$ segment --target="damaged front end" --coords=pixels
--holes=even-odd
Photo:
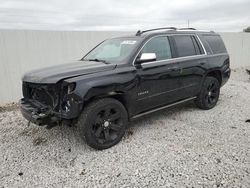
[[[68,122],[76,118],[81,110],[82,106],[82,101],[81,97],[74,93],[76,85],[75,83],[69,83],[63,82],[55,84],[39,84],[35,83],[23,82],[23,96],[25,97],[20,100],[20,104],[22,115],[29,121],[38,125],[49,125],[49,126],[57,124],[63,121],[67,121]]]

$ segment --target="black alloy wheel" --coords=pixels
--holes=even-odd
[[[217,102],[219,94],[219,87],[217,85],[215,80],[211,80],[207,87],[207,92],[205,98],[206,101],[209,106],[215,104]]]
[[[206,110],[213,108],[217,103],[219,98],[220,92],[220,84],[217,78],[213,77],[206,77],[204,81],[203,85],[200,92],[195,101],[195,104],[200,108]]]
[[[92,124],[92,133],[98,143],[103,144],[108,144],[113,142],[118,138],[123,126],[121,114],[120,110],[115,106],[113,105],[106,105],[104,108],[99,111],[94,122]]]
[[[128,119],[127,112],[123,105],[118,101],[114,99],[108,98],[104,98],[91,102],[86,108],[83,112],[80,118],[78,123],[82,131],[84,137],[87,144],[93,148],[100,150],[109,148],[116,144],[121,140],[124,135]]]

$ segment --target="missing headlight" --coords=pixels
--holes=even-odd
[[[68,94],[72,93],[75,89],[76,85],[75,83],[70,83],[67,87],[67,94]]]
[[[62,110],[67,113],[70,111],[71,107],[70,101],[65,101],[67,102],[63,102],[62,106]]]

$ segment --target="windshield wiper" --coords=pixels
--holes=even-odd
[[[101,62],[106,64],[110,64],[110,62],[108,62],[105,60],[94,58],[96,59],[82,59],[86,61],[90,61]]]

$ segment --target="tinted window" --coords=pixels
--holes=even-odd
[[[192,36],[193,42],[196,50],[196,54],[205,54],[205,53],[200,43],[199,41],[198,43],[198,39],[196,37]]]
[[[220,36],[216,35],[205,35],[204,38],[207,42],[209,45],[211,49],[214,54],[223,53],[227,52],[226,51],[225,45],[224,44]]]
[[[196,55],[196,50],[191,36],[174,36],[175,41],[176,45],[177,53],[178,53],[178,57],[180,57]]]
[[[208,54],[212,54],[212,51],[209,45],[205,39],[203,35],[201,35],[199,36],[202,43],[207,53]]]
[[[156,55],[156,60],[160,60],[169,59],[172,57],[168,37],[157,37],[153,38],[149,41],[146,44],[143,48],[141,52],[142,53],[155,53]]]

